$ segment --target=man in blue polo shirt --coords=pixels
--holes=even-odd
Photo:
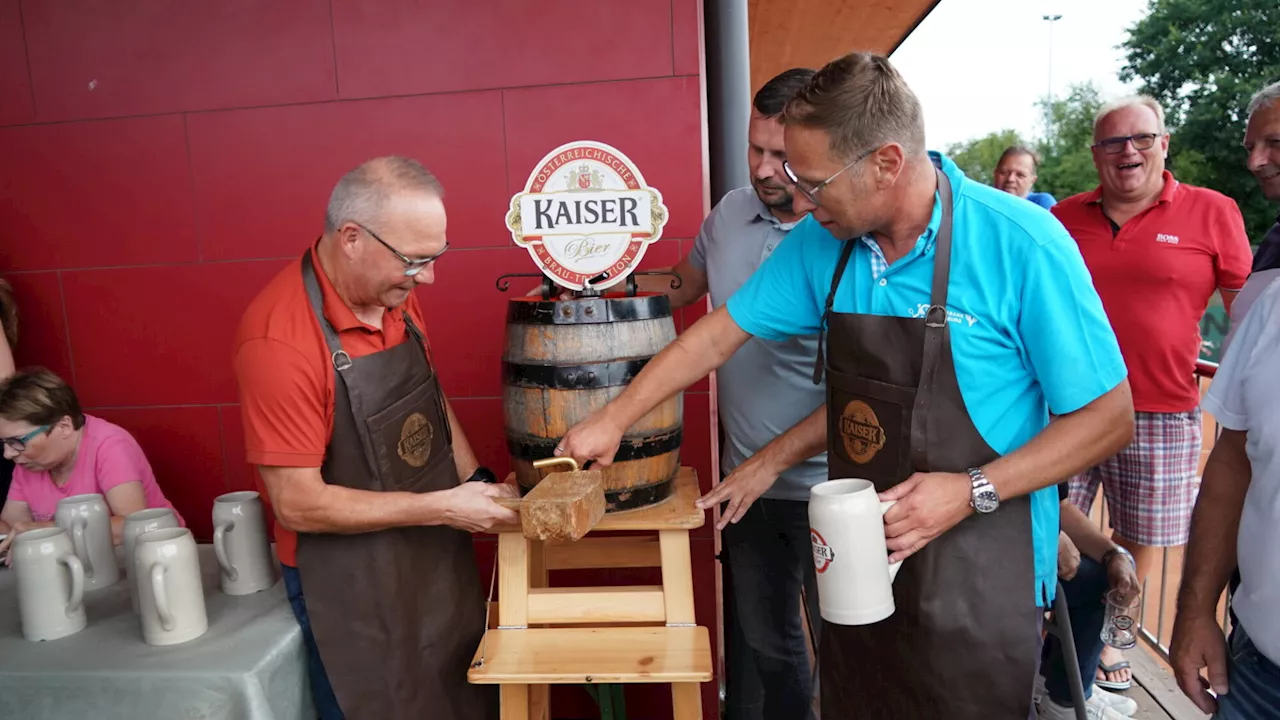
[[[998,189],[1028,200],[1046,209],[1056,204],[1056,199],[1049,193],[1032,191],[1038,176],[1038,155],[1032,150],[1022,145],[1015,145],[1006,149],[1002,154],[993,173],[993,185]]]
[[[825,622],[820,652],[823,717],[893,718],[1001,719],[1031,717],[1042,610],[1054,593],[1059,520],[1056,484],[1123,447],[1133,434],[1132,405],[1120,350],[1075,244],[1054,218],[1020,199],[967,179],[950,160],[926,151],[920,103],[885,57],[856,52],[829,63],[783,111],[788,174],[796,186],[795,208],[811,211],[740,291],[652,360],[621,396],[567,433],[557,452],[580,460],[612,461],[624,429],[662,400],[715,368],[753,335],[770,339],[822,331],[814,378],[827,377],[827,442],[830,477],[867,477],[893,506],[883,517],[891,561],[905,560],[894,584],[896,612],[885,621],[859,627]]]

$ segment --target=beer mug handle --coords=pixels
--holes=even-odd
[[[59,558],[60,562],[66,565],[71,575],[71,589],[65,612],[68,617],[79,610],[82,604],[85,579],[84,566],[74,554],[67,554]]]
[[[890,584],[894,581],[902,564],[902,560],[888,565]],[[897,501],[881,501],[880,506],[882,517]]]
[[[213,544],[216,557],[223,573],[229,581],[234,582],[238,580],[238,572],[231,562],[226,550],[226,532],[234,530],[235,522],[228,522],[219,525],[214,529]]]
[[[172,631],[174,627],[174,619],[170,611],[169,605],[164,582],[165,568],[162,563],[157,562],[152,565],[150,571],[151,588],[160,622],[164,631]]]
[[[85,534],[87,523],[83,518],[78,518],[72,521],[71,533],[74,551],[83,566],[83,576],[92,579],[94,575],[94,570],[92,560],[88,552],[85,539]]]

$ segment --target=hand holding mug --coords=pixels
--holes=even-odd
[[[884,515],[887,548],[891,551],[890,562],[899,562],[924,548],[928,543],[956,525],[973,512],[971,501],[971,480],[964,473],[915,473],[903,482],[878,495],[882,501],[896,501],[896,505]]]

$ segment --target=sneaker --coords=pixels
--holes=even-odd
[[[1095,687],[1088,702],[1092,705],[1097,704],[1111,709],[1127,717],[1131,717],[1137,712],[1138,708],[1136,701],[1123,695],[1111,692],[1101,688]]]
[[[1039,720],[1075,720],[1075,711],[1073,707],[1059,705],[1047,696],[1040,703],[1038,715]],[[1104,706],[1090,702],[1086,704],[1086,715],[1089,720],[1125,720],[1126,716]]]

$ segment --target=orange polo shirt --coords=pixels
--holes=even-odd
[[[252,301],[242,316],[235,342],[234,367],[238,383],[248,462],[256,466],[321,467],[333,430],[335,379],[331,359],[320,328],[304,289],[300,259],[289,264]],[[382,330],[362,323],[340,298],[322,270],[313,245],[312,256],[322,293],[324,314],[336,330],[343,349],[353,358],[392,348],[406,339],[406,328],[399,308],[385,311]],[[296,534],[277,522],[274,529],[279,558],[285,565],[296,566]],[[416,326],[425,332],[421,311],[412,293],[404,305]],[[260,478],[255,475],[262,496],[268,498]]]

